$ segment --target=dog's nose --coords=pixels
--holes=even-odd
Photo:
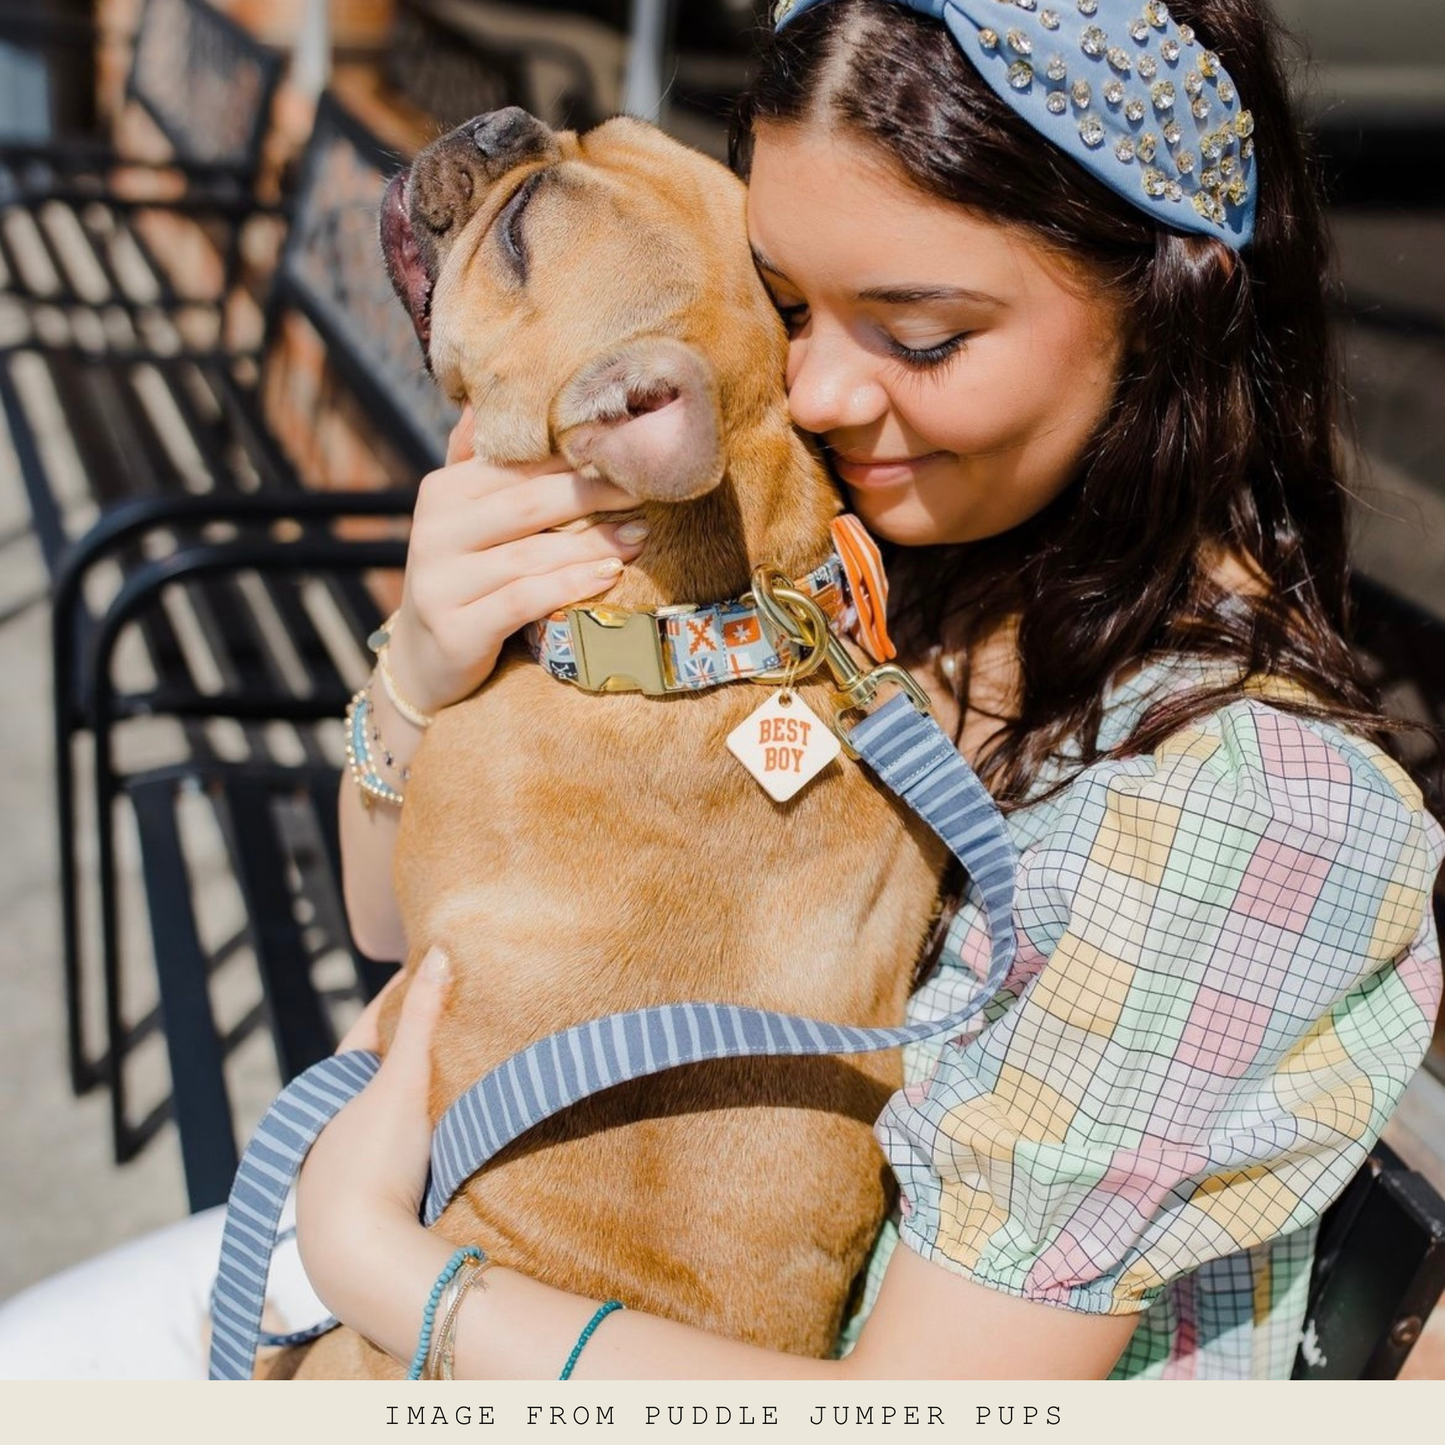
[[[531,158],[533,151],[546,148],[551,139],[550,131],[542,122],[520,107],[511,106],[477,117],[466,126],[477,149],[485,160],[510,166]]]
[[[438,237],[464,223],[476,212],[490,186],[519,164],[560,158],[560,151],[551,129],[520,107],[509,107],[474,118],[424,149],[413,169],[413,218]]]

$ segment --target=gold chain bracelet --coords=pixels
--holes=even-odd
[[[435,720],[434,716],[426,713],[409,700],[397,685],[389,665],[388,658],[392,629],[400,613],[394,613],[368,638],[368,645],[375,655],[377,671],[388,698],[403,718],[419,729],[424,731],[430,728]]]

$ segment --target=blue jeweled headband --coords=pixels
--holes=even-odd
[[[1024,119],[1106,185],[1158,221],[1172,228],[1215,236],[1238,251],[1253,236],[1257,193],[1252,114],[1241,106],[1236,88],[1216,55],[1200,46],[1191,27],[1173,22],[1162,0],[925,0],[893,0],[944,23],[963,52],[994,91]],[[773,17],[778,29],[825,0],[778,0]]]

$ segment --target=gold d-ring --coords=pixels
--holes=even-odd
[[[754,570],[752,592],[742,600],[753,602],[774,629],[788,639],[792,649],[805,648],[807,653],[795,662],[757,675],[751,681],[769,685],[786,685],[809,676],[818,669],[827,656],[830,635],[828,619],[814,599],[792,586],[785,574],[775,567],[763,565]]]

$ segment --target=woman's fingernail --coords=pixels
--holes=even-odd
[[[650,529],[647,523],[639,518],[625,523],[618,527],[616,535],[619,542],[629,546],[639,544],[645,540],[649,534]]]
[[[425,977],[431,982],[442,983],[450,977],[450,964],[447,955],[438,947],[433,947],[424,958],[422,968]]]
[[[624,565],[623,559],[615,557],[608,557],[598,563],[595,570],[597,576],[605,578],[614,578],[622,572]]]

